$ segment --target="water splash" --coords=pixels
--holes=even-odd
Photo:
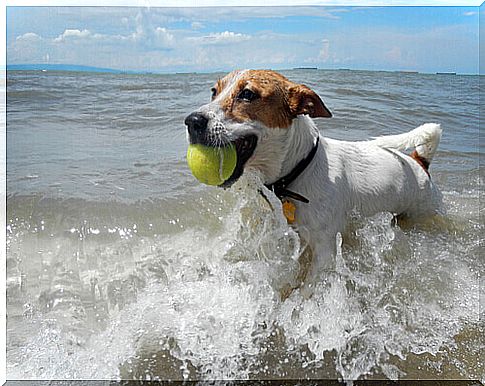
[[[9,295],[9,378],[66,379],[179,379],[334,378],[350,379],[385,376],[392,379],[416,376],[415,363],[435,375],[453,358],[457,377],[483,376],[482,372],[464,359],[456,360],[473,345],[457,343],[471,338],[455,338],[470,328],[472,337],[479,327],[477,271],[473,270],[474,256],[465,257],[458,243],[467,242],[467,230],[442,219],[401,228],[394,226],[392,216],[384,212],[366,220],[355,214],[349,230],[344,234],[337,258],[337,270],[318,283],[311,298],[304,297],[297,288],[286,299],[281,295],[290,282],[295,287],[299,269],[298,257],[304,246],[294,229],[288,226],[282,214],[280,201],[267,192],[270,204],[257,192],[261,185],[257,176],[248,175],[227,192],[206,195],[183,202],[194,218],[173,217],[163,220],[163,225],[145,224],[94,226],[86,222],[68,228],[60,235],[50,236],[49,221],[43,220],[45,229],[14,220],[9,229],[9,277],[12,283]],[[24,278],[23,289],[14,279],[22,274]],[[35,258],[39,264],[22,264]]]

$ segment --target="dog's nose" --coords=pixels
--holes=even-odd
[[[188,128],[189,134],[193,135],[197,135],[201,134],[206,131],[208,123],[208,119],[201,113],[199,112],[195,112],[187,116],[185,120],[185,124]]]

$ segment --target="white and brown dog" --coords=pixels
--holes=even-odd
[[[245,169],[252,168],[259,171],[267,187],[297,212],[295,223],[298,229],[304,230],[306,240],[312,251],[313,259],[307,281],[311,282],[320,270],[332,267],[336,250],[336,235],[343,231],[351,211],[356,210],[366,216],[385,211],[411,217],[427,216],[436,212],[440,208],[441,197],[430,178],[428,168],[441,138],[441,130],[438,124],[425,124],[407,133],[380,137],[369,141],[351,142],[323,138],[311,118],[328,117],[332,115],[317,94],[304,85],[293,83],[279,73],[266,70],[246,70],[232,72],[218,81],[212,89],[212,101],[186,117],[189,143],[200,143],[211,146],[224,146],[233,143],[237,150],[237,164],[232,176],[221,186],[228,187],[240,177]],[[399,150],[413,148],[411,155],[406,155]]]

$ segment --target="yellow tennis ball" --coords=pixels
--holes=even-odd
[[[235,147],[231,145],[223,147],[212,147],[199,144],[192,144],[188,146],[187,159],[188,165],[193,175],[201,182],[208,185],[220,185],[232,175],[236,166],[237,158],[237,153]]]

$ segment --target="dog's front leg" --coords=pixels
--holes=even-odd
[[[316,245],[311,245],[307,244],[303,249],[298,259],[299,267],[298,273],[296,278],[294,284],[288,284],[280,290],[281,301],[286,300],[294,291],[299,289],[303,296],[308,299],[312,296],[315,287],[325,274],[325,272],[331,272],[335,270],[336,242],[336,237],[329,236]]]
[[[316,286],[326,273],[335,271],[337,247],[336,233],[329,234],[326,234],[317,241],[309,250],[312,253],[307,257],[308,261],[304,272],[302,277],[302,285],[300,289],[302,295],[306,298],[310,298],[313,294]]]
[[[299,266],[297,275],[294,282],[286,284],[280,291],[281,302],[285,300],[292,294],[292,292],[302,287],[309,272],[312,266],[313,252],[310,246],[307,244],[302,250],[299,256],[298,261]]]

